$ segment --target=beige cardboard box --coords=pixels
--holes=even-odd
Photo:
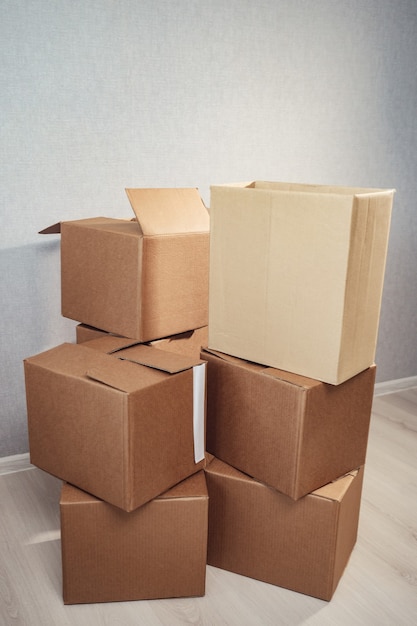
[[[372,366],[354,377],[336,386],[287,372],[259,365],[206,349],[200,354],[207,362],[207,451],[227,463],[286,494],[295,500],[365,463],[376,368]]]
[[[196,189],[128,189],[127,193],[137,220],[131,221],[101,217],[64,222],[42,232],[61,232],[61,293],[62,315],[108,332],[145,341],[161,338],[207,325],[208,317],[209,215]]]
[[[209,347],[232,355],[334,384],[338,384],[369,367],[374,362],[393,196],[393,190],[351,188],[263,182],[258,181],[247,184],[212,186],[211,192],[210,221]]]
[[[203,327],[161,339],[148,342],[152,346],[166,351],[173,352],[199,359],[201,348],[207,346],[208,338],[208,326]],[[76,328],[76,342],[81,343],[107,335],[108,333],[83,324],[78,324]]]
[[[123,511],[67,484],[63,486],[60,499],[63,584],[64,604],[107,602],[193,596],[203,596],[205,592],[208,510],[208,499],[204,472],[200,471],[165,493],[131,513]]]
[[[30,459],[33,464],[95,496],[127,511],[133,510],[204,467],[205,440],[205,365],[202,361],[143,345],[132,345],[132,340],[109,336],[83,344],[65,344],[24,360],[25,371]]]
[[[208,564],[223,569],[325,600],[330,600],[346,567],[357,538],[362,484],[364,467],[360,468],[348,474],[295,502],[284,495],[249,477],[217,459],[213,459],[206,467],[206,475],[209,497],[209,511]]]

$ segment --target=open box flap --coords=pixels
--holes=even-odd
[[[125,190],[137,219],[145,236],[169,234],[204,232],[209,232],[209,214],[196,188],[137,188]]]
[[[88,347],[109,354],[113,354],[121,350],[131,347],[140,343],[138,340],[134,339],[127,338],[109,334],[83,342],[84,347]]]
[[[41,230],[38,234],[60,234],[61,232],[61,221],[57,223],[52,225]]]
[[[165,351],[143,344],[137,344],[137,345],[118,351],[116,355],[119,359],[130,361],[142,365],[163,371],[171,374],[178,373],[185,370],[190,369],[196,365],[202,364],[204,362],[181,354]]]
[[[354,480],[363,470],[363,466],[352,471],[324,486],[313,491],[311,495],[335,501],[342,501],[345,494]]]
[[[116,367],[113,359],[111,359],[106,363],[102,362],[90,368],[86,371],[87,378],[91,379],[123,392],[128,393],[134,393],[138,388],[138,370],[137,365],[129,362],[119,361]]]

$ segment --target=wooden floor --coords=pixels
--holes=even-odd
[[[415,626],[417,620],[417,386],[375,397],[368,449],[358,540],[349,563],[333,598],[329,603],[207,566],[206,596],[202,598],[66,606],[62,604],[61,585],[60,529],[58,502],[61,482],[36,468],[25,469],[24,461],[17,470],[5,474],[6,464],[0,467],[0,516],[0,626],[69,626],[178,625],[189,624],[213,626],[222,625],[239,625],[396,626]]]

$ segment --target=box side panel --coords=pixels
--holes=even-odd
[[[100,329],[129,337],[134,335],[138,325],[137,312],[139,269],[139,251],[141,238],[137,225],[132,223],[132,233],[125,234],[126,224],[124,223],[122,232],[104,230],[98,227],[86,227],[65,222],[62,226],[61,245],[61,263],[62,315]]]
[[[218,472],[211,474],[209,465],[206,471],[209,496],[208,564],[217,567],[279,586],[327,600],[330,596],[336,516],[335,506],[331,501],[309,496],[295,502],[274,490],[245,477],[241,479],[231,478]]]
[[[208,511],[208,498],[199,496],[185,499],[159,499],[149,503],[129,514],[99,500],[87,504],[82,502],[61,503],[61,525],[63,565],[63,594],[65,604],[121,601],[204,595],[206,562]]]
[[[364,467],[362,466],[352,482],[340,505],[339,513],[338,526],[333,577],[332,593],[334,592],[342,576],[354,547],[357,539],[360,511],[361,498],[363,482]]]
[[[145,388],[130,397],[129,409],[130,511],[165,491],[171,487],[204,467],[204,460],[196,464],[194,460],[193,416],[193,374],[192,369],[167,377],[162,383]]]
[[[209,325],[209,347],[258,362],[330,382],[336,380],[340,346],[349,245],[352,198],[344,195],[302,194],[267,190],[228,188],[213,188],[212,192],[211,211]]]
[[[30,458],[33,464],[50,473],[106,500],[122,506],[124,463],[123,423],[126,399],[124,394],[99,384],[53,372],[26,362],[26,388]]]
[[[349,196],[310,195],[293,193],[271,194],[271,220],[269,248],[267,316],[265,326],[265,341],[266,361],[271,364],[276,357],[282,364],[282,368],[321,380],[335,382],[340,354],[340,348],[349,245],[352,202]]]
[[[301,416],[300,412],[302,388],[284,382],[240,367],[204,352],[204,358],[208,360],[207,376],[207,451],[231,465],[287,494],[294,495],[298,444],[298,436]]]
[[[385,194],[378,194],[356,198],[354,217],[351,236],[351,249],[345,299],[345,311],[341,349],[342,356],[338,379],[345,380],[359,371],[363,370],[374,362],[376,347],[388,244],[393,195],[392,191]]]
[[[268,209],[270,205],[264,196],[265,205],[259,204],[258,210],[254,210],[252,196],[245,194],[246,189],[234,188],[212,187],[211,194],[210,219],[211,223],[210,236],[209,319],[209,346],[239,357],[242,349],[241,343],[247,343],[250,352],[263,348],[263,339],[264,311],[267,289],[267,265],[268,261],[266,244],[270,226]]]
[[[146,341],[160,338],[208,325],[208,285],[209,239],[208,233],[168,236],[144,238],[143,285],[141,306],[143,321],[142,339]]]
[[[376,370],[374,366],[338,385],[322,384],[311,389],[306,396],[306,404],[298,458],[299,468],[297,480],[296,498],[300,497],[346,473],[364,464],[366,456]]]

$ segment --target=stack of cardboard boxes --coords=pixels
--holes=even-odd
[[[212,187],[209,305],[209,346],[201,355],[208,363],[207,450],[214,456],[206,469],[209,497],[209,525],[208,564],[327,600],[331,598],[356,542],[363,475],[375,377],[374,359],[393,191],[257,182]]]
[[[207,339],[209,215],[195,189],[128,190],[127,191],[137,218],[133,221],[98,218],[67,222],[46,230],[61,233],[62,313],[67,317],[100,328],[102,332],[92,332],[84,325],[77,328],[77,344],[66,343],[25,360],[25,369],[30,457],[33,464],[65,481],[60,499],[63,584],[64,603],[84,603],[203,595],[205,590],[208,514],[208,497],[204,473],[205,453],[206,363],[198,356]]]
[[[332,596],[355,544],[375,375],[374,359],[393,191],[256,183],[212,187],[210,218],[196,190],[127,190],[136,218],[132,221],[97,218],[63,223],[47,232],[61,232],[62,314],[78,321],[76,344],[65,344],[25,360],[30,455],[32,463],[65,481],[61,496],[61,525],[64,603],[74,603],[204,595],[205,563],[327,600]]]

